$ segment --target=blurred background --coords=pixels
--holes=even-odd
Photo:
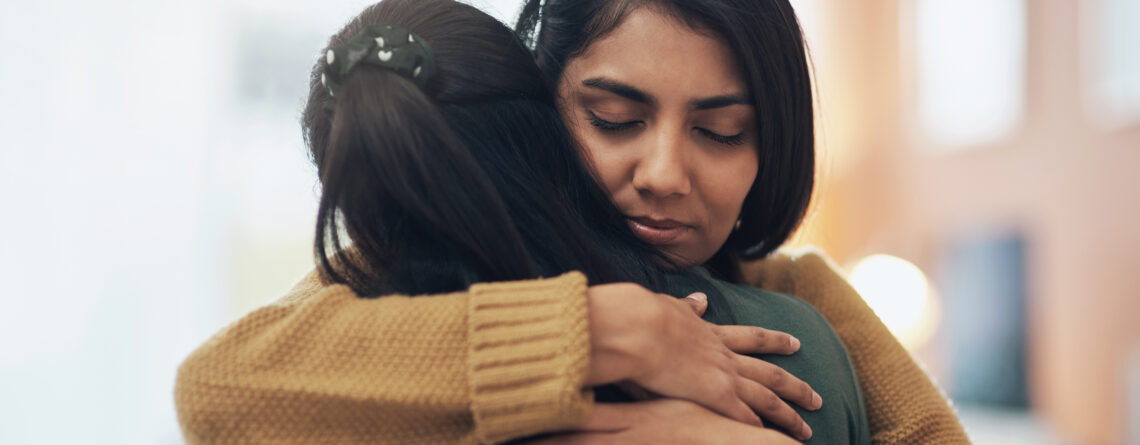
[[[821,246],[844,268],[872,306],[953,399],[974,441],[980,444],[1140,444],[1140,101],[1140,0],[794,0],[811,45],[819,97],[820,180],[812,213],[792,244]],[[81,1],[0,3],[0,129],[4,135],[0,195],[0,269],[5,289],[0,321],[0,443],[181,444],[172,398],[175,371],[180,361],[217,329],[281,295],[309,269],[317,185],[302,143],[298,119],[311,67],[327,37],[370,1]],[[518,0],[480,0],[473,2],[510,23]]]

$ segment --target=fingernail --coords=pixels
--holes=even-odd
[[[696,292],[691,294],[686,297],[692,299],[702,302],[702,303],[707,302],[707,296],[705,293],[701,292]]]
[[[813,391],[812,406],[816,407],[813,409],[820,409],[822,406],[822,401],[821,397],[817,392]]]
[[[790,340],[790,346],[792,350],[797,350],[800,348],[801,344],[799,340],[795,337],[793,336],[789,336]]]
[[[800,437],[804,440],[810,439],[813,433],[811,428],[805,422],[802,426],[800,433]]]

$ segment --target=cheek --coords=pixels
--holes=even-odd
[[[629,170],[630,161],[624,158],[623,152],[608,146],[605,140],[592,136],[589,131],[571,130],[580,146],[579,152],[588,166],[592,169],[603,187],[612,195],[617,194],[627,180],[625,172]]]
[[[721,160],[718,164],[717,173],[713,179],[714,183],[709,198],[713,200],[713,207],[716,214],[713,222],[717,232],[730,232],[738,217],[744,201],[756,178],[758,170],[758,157],[755,150],[745,150],[738,155]]]

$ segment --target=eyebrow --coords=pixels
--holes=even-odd
[[[633,86],[601,77],[585,79],[581,84],[588,87],[605,91],[639,103],[653,106],[657,106],[657,100],[651,95]],[[752,105],[749,97],[741,93],[698,99],[691,102],[691,108],[695,110],[706,110],[726,107],[736,105]]]
[[[598,77],[585,80],[582,83],[584,86],[602,90],[628,99],[637,102],[653,106],[656,106],[657,102],[655,98],[647,93],[632,86],[608,79]]]
[[[701,99],[693,101],[692,106],[693,110],[706,110],[726,107],[736,105],[753,105],[745,94],[730,94]]]

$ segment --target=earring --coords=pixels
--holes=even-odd
[[[737,230],[740,228],[742,221],[743,220],[739,219],[735,222],[733,229],[733,231]]]

